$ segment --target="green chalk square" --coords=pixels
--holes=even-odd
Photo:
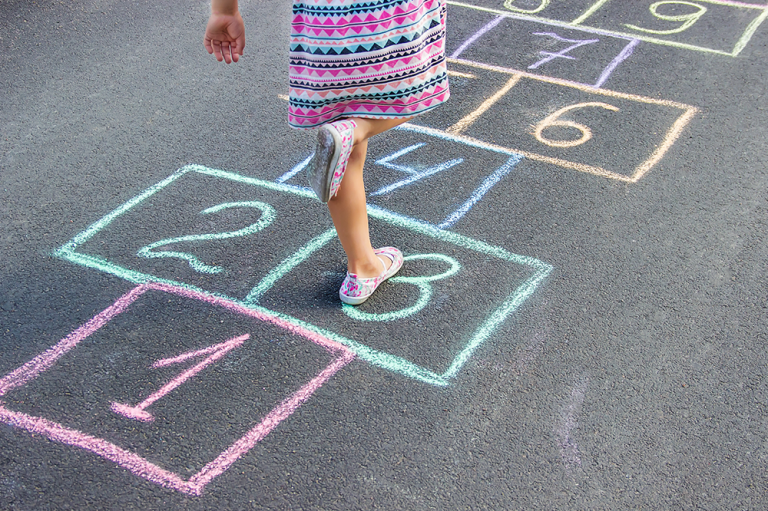
[[[335,239],[305,251],[305,257],[292,259],[291,263],[273,272],[253,297],[259,305],[308,328],[319,328],[325,336],[349,347],[361,358],[381,367],[437,385],[445,385],[454,377],[476,349],[492,335],[538,286],[552,267],[535,259],[523,257],[489,245],[377,207],[368,206],[372,235],[375,245],[383,245],[387,240],[402,249],[406,260],[399,274],[383,285],[369,301],[356,307],[341,306],[337,293],[345,271],[334,262],[333,254],[342,248]],[[423,297],[424,308],[418,307]]]
[[[536,259],[511,253],[503,249],[448,231],[442,230],[430,224],[390,212],[375,206],[369,206],[369,216],[375,221],[425,237],[429,242],[455,246],[457,250],[477,254],[478,258],[488,259],[526,269],[527,273],[508,293],[502,293],[476,327],[467,332],[466,340],[460,342],[455,353],[451,353],[447,367],[441,372],[396,354],[369,346],[364,340],[353,339],[334,331],[330,326],[324,328],[286,313],[271,309],[259,303],[263,299],[269,300],[271,291],[279,285],[280,281],[314,255],[318,256],[329,243],[337,243],[334,229],[329,229],[316,236],[266,274],[243,299],[200,288],[188,283],[162,278],[130,269],[100,257],[79,253],[78,249],[116,219],[188,173],[197,173],[315,200],[311,191],[293,186],[280,184],[196,165],[188,165],[127,202],[92,225],[56,251],[54,255],[71,262],[110,273],[135,283],[160,282],[231,300],[246,307],[279,317],[291,323],[308,329],[347,346],[360,358],[378,366],[432,385],[445,386],[455,377],[477,348],[492,336],[495,330],[536,290],[552,269],[550,265]],[[337,292],[339,281],[323,283],[306,283],[307,289],[325,285],[325,293]],[[435,264],[438,271],[448,270],[450,263],[435,261],[427,261]],[[335,268],[335,276],[330,274],[330,280],[342,278],[342,268]],[[337,314],[341,305],[334,300]],[[417,266],[421,261],[413,261],[411,265]]]
[[[75,257],[135,283],[152,281],[191,286],[232,299],[243,299],[272,268],[320,233],[332,228],[331,220],[320,203],[308,204],[306,199],[311,193],[286,195],[280,186],[241,176],[193,166],[187,166],[133,198],[96,222],[60,250],[60,254]]]
[[[686,2],[669,2],[667,6],[651,0],[643,2],[615,2],[602,0],[594,5],[600,4],[598,10],[583,22],[593,28],[627,34],[650,42],[702,51],[708,51],[736,57],[749,42],[752,36],[765,19],[768,12],[764,5],[750,5],[739,3],[732,4],[718,0],[699,0],[694,4]],[[701,18],[694,21],[689,27],[685,28],[685,14],[692,14],[701,12]],[[655,17],[650,10],[655,4],[659,12],[667,19]],[[721,47],[713,47],[713,41],[718,41]],[[677,15],[684,19],[673,20]]]

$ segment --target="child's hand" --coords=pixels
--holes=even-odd
[[[245,44],[245,30],[243,20],[238,11],[231,15],[211,14],[205,32],[204,43],[205,47],[209,54],[215,54],[216,59],[220,62],[223,60],[228,64],[232,62],[237,62],[243,51]]]

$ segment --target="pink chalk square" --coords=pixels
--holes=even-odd
[[[192,495],[200,495],[208,484],[254,447],[309,398],[338,371],[354,358],[354,354],[344,346],[262,310],[253,310],[224,298],[166,284],[150,283],[136,287],[56,344],[30,361],[0,379],[0,421],[58,442],[90,451],[156,484]],[[327,366],[320,362],[321,370],[264,415],[249,422],[245,432],[216,454],[196,472],[184,475],[149,460],[150,456],[139,454],[135,448],[125,446],[111,434],[98,436],[44,417],[42,413],[38,414],[13,410],[7,395],[14,390],[22,391],[47,370],[57,379],[62,371],[57,371],[63,356],[104,328],[132,306],[148,290],[173,295],[178,299],[190,299],[201,305],[221,308],[240,317],[254,319],[291,337],[307,341],[327,352],[332,357]],[[152,368],[171,369],[169,380],[148,396],[142,396],[128,402],[113,402],[111,413],[120,420],[136,425],[152,424],[156,408],[163,409],[154,402],[161,402],[168,395],[173,396],[207,371],[207,367],[220,363],[243,346],[251,336],[245,334],[227,339],[221,339],[210,346],[154,361]],[[198,450],[193,444],[190,449]]]

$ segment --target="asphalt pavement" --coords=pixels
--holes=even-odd
[[[443,106],[371,141],[366,176],[373,244],[399,246],[407,257],[403,271],[360,308],[342,307],[336,295],[346,264],[326,208],[308,192],[304,171],[313,149],[313,133],[289,129],[286,120],[290,7],[276,2],[241,2],[247,30],[246,53],[236,65],[217,63],[202,47],[208,2],[81,0],[0,2],[0,509],[768,509],[768,293],[767,112],[768,7],[756,1],[629,2],[477,0],[448,4],[448,52],[452,98]]]

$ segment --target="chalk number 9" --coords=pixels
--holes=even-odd
[[[629,24],[625,24],[628,28],[647,33],[665,35],[683,32],[694,24],[707,12],[707,8],[699,4],[686,1],[681,1],[666,0],[656,2],[650,5],[649,9],[652,15],[664,21],[677,22],[682,22],[682,25],[676,28],[667,30],[656,30],[644,28]],[[659,7],[666,5],[673,5],[678,4],[696,8],[697,10],[688,14],[676,15],[665,15],[658,12]]]

